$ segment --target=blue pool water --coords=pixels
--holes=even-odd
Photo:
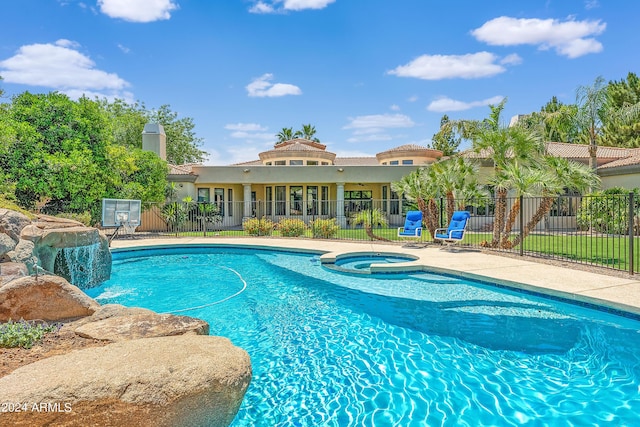
[[[112,279],[87,292],[101,303],[118,303],[203,318],[210,323],[212,335],[226,336],[251,355],[253,378],[233,426],[497,426],[640,425],[640,321],[453,277],[430,274],[352,275],[326,270],[314,255],[243,249],[179,248],[115,252]]]

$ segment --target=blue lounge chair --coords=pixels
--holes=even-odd
[[[434,241],[442,241],[450,244],[457,243],[463,240],[470,216],[470,212],[466,211],[455,211],[447,228],[439,228],[435,230]]]
[[[408,211],[406,216],[405,221],[404,227],[399,227],[397,231],[398,237],[418,239],[421,239],[422,235],[422,211]]]

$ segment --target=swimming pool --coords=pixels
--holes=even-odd
[[[248,249],[192,247],[115,252],[112,279],[87,292],[103,304],[112,302],[204,318],[211,325],[211,334],[226,336],[250,353],[254,376],[233,426],[335,426],[358,425],[378,426],[491,425],[636,425],[640,419],[640,321],[449,276],[427,274],[350,275],[325,269],[316,255]]]

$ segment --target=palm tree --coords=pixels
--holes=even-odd
[[[447,159],[431,164],[430,177],[434,182],[438,193],[446,198],[447,222],[450,222],[453,214],[456,209],[462,210],[475,199],[482,197],[486,197],[487,193],[478,182],[477,178],[478,170],[478,166],[471,160],[458,156]]]
[[[376,235],[372,232],[374,227],[386,228],[388,226],[388,222],[383,212],[378,209],[368,209],[356,213],[352,215],[351,222],[354,225],[363,225],[368,236],[371,240],[390,241],[387,239]]]
[[[282,130],[275,136],[278,140],[276,144],[280,144],[290,140],[294,138],[293,128],[282,128]]]
[[[579,86],[576,92],[576,98],[578,106],[578,111],[577,120],[579,125],[587,135],[589,146],[589,154],[590,156],[589,165],[594,171],[597,167],[597,144],[602,135],[603,129],[607,123],[613,123],[617,121],[623,124],[630,124],[640,118],[640,102],[617,108],[609,98],[608,88],[603,77],[599,75],[591,86]]]
[[[532,163],[544,153],[544,144],[540,135],[533,130],[520,126],[507,127],[501,124],[501,114],[507,99],[503,99],[498,105],[489,105],[491,112],[488,118],[481,121],[471,121],[467,120],[451,122],[465,138],[471,139],[473,150],[493,160],[494,176],[499,177],[506,166],[511,163],[518,165],[526,165]],[[508,191],[506,187],[500,186],[496,188],[496,198],[493,229],[493,239],[488,246],[497,247],[506,222],[507,204],[507,195]]]
[[[296,132],[296,135],[302,138],[316,142],[320,142],[321,141],[313,136],[317,133],[315,127],[310,124],[305,124],[307,125],[302,124],[302,130]]]
[[[428,168],[420,168],[404,176],[399,181],[391,183],[391,189],[399,195],[405,197],[408,201],[415,202],[423,215],[423,220],[432,237],[435,235],[435,230],[440,226],[439,221],[440,218],[438,206],[434,199],[438,196],[437,188]]]
[[[545,156],[546,177],[542,183],[542,192],[543,198],[536,211],[524,226],[522,234],[522,239],[526,238],[540,221],[551,210],[554,201],[565,189],[580,192],[584,192],[599,185],[600,178],[596,174],[594,170],[589,166],[562,158],[551,156]],[[515,247],[521,243],[521,236],[517,235],[510,245],[510,247]]]

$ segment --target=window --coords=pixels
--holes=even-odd
[[[368,209],[371,209],[372,201],[372,190],[357,190],[355,191],[344,191],[345,207],[345,213],[347,216],[351,213],[357,212]]]
[[[302,208],[303,200],[303,186],[290,186],[290,215],[301,215],[303,211],[303,206]]]
[[[413,165],[413,160],[402,160],[402,165]]]
[[[294,166],[298,166],[303,165],[303,160],[290,160],[289,163],[289,165]]]
[[[382,162],[382,165],[387,165],[387,162]]]
[[[197,191],[197,202],[209,202],[210,200],[210,189],[208,188],[198,188]]]
[[[329,162],[324,162],[323,160],[322,165],[329,165]]]
[[[307,186],[307,214],[314,216],[318,214],[318,186]]]
[[[399,165],[399,161],[397,160],[393,160],[395,161],[390,161],[389,164],[392,165]]]
[[[266,187],[265,200],[266,198],[266,214],[268,215],[272,215],[273,213],[272,204],[273,206],[273,187]]]
[[[286,186],[276,186],[275,189],[276,194],[276,198],[275,215],[286,215]]]
[[[214,191],[214,203],[218,206],[219,210],[221,216],[224,216],[224,189],[222,188],[215,188]]]
[[[327,186],[322,186],[321,189],[321,214],[324,215],[328,215],[329,213],[329,187]]]
[[[387,202],[388,194],[388,186],[382,186],[382,211],[386,213],[387,211],[387,206],[388,200]]]
[[[394,191],[393,190],[389,193],[391,194],[390,206],[390,210],[389,214],[396,215],[400,213],[400,207],[399,198],[398,194]]]
[[[576,215],[577,208],[580,201],[580,192],[570,191],[565,188],[564,193],[560,195],[554,200],[553,204],[549,213],[550,216],[572,216]]]
[[[276,160],[274,163],[274,165],[286,165],[286,161],[282,160]]]
[[[255,191],[252,191],[251,194],[251,203],[252,213],[252,217],[256,217],[257,209],[257,196]]]
[[[228,216],[233,216],[233,190],[229,188],[227,193],[228,195]]]
[[[265,165],[272,165],[272,162],[266,162]]]
[[[316,166],[319,164],[318,161],[307,161],[307,165]]]

